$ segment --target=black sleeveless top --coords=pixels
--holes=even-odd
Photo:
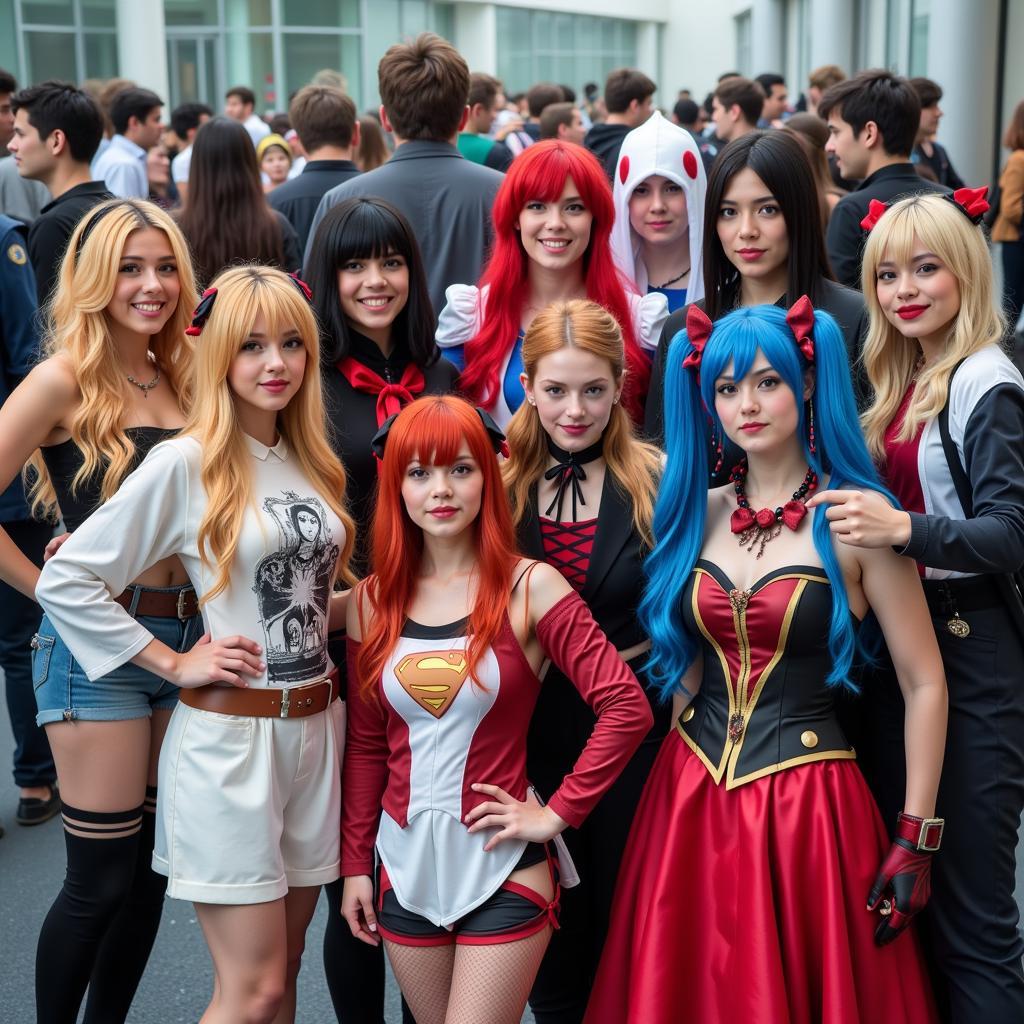
[[[39,449],[56,492],[58,506],[67,531],[74,532],[102,502],[100,497],[102,474],[95,473],[80,484],[76,491],[72,493],[72,481],[84,462],[83,454],[71,438],[62,443]],[[125,434],[135,447],[135,453],[131,461],[131,471],[138,466],[152,447],[158,443],[175,436],[179,430],[147,426],[125,428]]]

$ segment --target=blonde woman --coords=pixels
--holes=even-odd
[[[0,410],[0,476],[5,487],[29,461],[36,481],[30,493],[36,514],[63,520],[67,530],[76,531],[95,508],[113,496],[150,447],[180,429],[189,400],[192,351],[184,330],[196,298],[188,252],[181,234],[164,212],[143,201],[113,200],[89,210],[71,236],[48,311],[43,358]],[[164,883],[150,871],[157,753],[178,693],[173,685],[134,665],[88,680],[51,621],[44,617],[32,642],[37,721],[46,730],[58,773],[68,862],[66,879],[44,922],[38,943],[37,1016],[42,1023],[74,1021],[88,985],[87,1021],[124,1021],[159,927]],[[195,596],[180,562],[172,557],[125,578],[114,594],[122,608],[179,651],[194,641]],[[40,571],[0,529],[0,578],[32,598]]]
[[[643,562],[653,543],[651,523],[661,460],[659,451],[637,439],[621,399],[626,363],[623,335],[614,316],[594,302],[575,300],[552,304],[536,315],[524,337],[522,386],[527,397],[509,423],[510,460],[503,466],[522,552],[555,565],[586,602],[593,617],[642,682],[650,644],[635,615],[644,583]],[[581,828],[564,833],[581,878],[580,886],[562,893],[563,917],[542,965],[529,1002],[538,1023],[581,1021],[604,942],[618,867],[641,791],[669,726],[670,708],[646,689],[655,721],[642,744]],[[547,672],[532,722],[528,748],[528,776],[547,799],[571,772],[590,735],[595,717],[565,675],[553,666]]]
[[[902,510],[866,492],[827,492],[808,503],[830,502],[831,528],[841,542],[859,547],[894,547],[918,564],[945,668],[949,694],[949,720],[944,769],[935,812],[948,823],[934,871],[933,898],[925,922],[943,983],[940,999],[948,1004],[948,1019],[962,1023],[983,1017],[992,1024],[1024,1020],[1024,977],[1014,882],[1017,830],[1024,799],[1024,610],[1013,576],[1024,562],[1024,381],[1000,347],[1005,324],[995,311],[991,260],[979,222],[987,207],[983,189],[961,189],[953,197],[921,196],[900,201],[886,211],[878,203],[864,256],[863,287],[871,322],[863,359],[876,398],[862,419],[867,442]],[[902,707],[891,675],[884,671],[868,688],[873,751],[860,744],[887,824],[894,825],[902,793]]]
[[[223,272],[204,296],[189,330],[198,335],[194,406],[180,436],[156,447],[116,495],[76,532],[44,568],[37,590],[40,602],[91,679],[130,663],[184,688],[170,724],[160,765],[161,793],[153,867],[168,878],[168,895],[194,901],[218,979],[203,1022],[291,1021],[304,934],[322,884],[339,877],[340,756],[345,715],[325,641],[328,630],[344,621],[343,601],[330,597],[337,572],[345,572],[352,544],[351,522],[343,506],[345,473],[326,443],[318,367],[318,332],[304,286],[278,271],[252,266]],[[110,599],[133,576],[173,555],[182,560],[199,596],[206,633],[190,652],[180,654]]]

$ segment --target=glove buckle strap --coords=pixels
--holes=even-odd
[[[921,818],[901,813],[898,820],[900,836],[913,844],[915,849],[920,852],[937,852],[940,848],[944,830],[944,818]]]

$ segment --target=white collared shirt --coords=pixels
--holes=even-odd
[[[35,594],[59,634],[90,679],[98,679],[131,659],[150,643],[153,635],[112,599],[147,568],[167,556],[179,556],[200,599],[210,590],[216,577],[216,566],[206,567],[199,556],[197,533],[208,502],[200,477],[201,449],[194,437],[181,437],[156,445],[110,500],[96,510],[45,565]],[[272,449],[243,434],[250,453],[252,501],[246,511],[227,587],[202,606],[204,626],[214,640],[240,634],[262,645],[267,668],[260,677],[247,679],[249,687],[288,687],[320,678],[331,669],[326,644],[329,601],[345,536],[343,524],[313,488],[283,438]]]
[[[146,151],[123,135],[115,134],[106,148],[93,161],[91,172],[94,179],[104,181],[112,194],[120,198],[146,198],[149,193],[148,177],[146,167]]]

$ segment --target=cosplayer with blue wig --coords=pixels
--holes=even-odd
[[[832,526],[825,510],[808,512],[807,501],[820,482],[883,493],[859,429],[843,338],[829,314],[814,311],[805,295],[788,312],[769,305],[737,309],[714,324],[695,306],[668,351],[665,395],[667,460],[654,516],[655,547],[644,565],[649,584],[638,614],[653,643],[649,672],[677,720],[662,746],[635,817],[615,896],[611,926],[585,1024],[675,1024],[682,1004],[692,1020],[850,1024],[876,1020],[936,1021],[936,1014],[916,935],[903,932],[928,899],[932,851],[937,848],[943,824],[933,817],[946,726],[946,696],[941,664],[919,578],[892,549],[874,549],[867,558]],[[836,697],[849,678],[856,645],[855,622],[870,610],[874,611],[898,669],[906,706],[907,768],[905,810],[892,843],[836,715]],[[745,452],[726,486],[709,490],[708,418],[719,463],[726,437]]]

